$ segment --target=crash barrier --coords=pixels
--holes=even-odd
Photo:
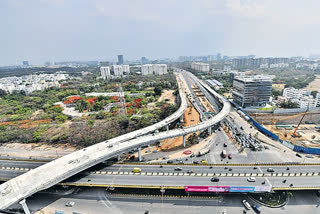
[[[289,162],[269,163],[231,163],[211,164],[204,164],[198,163],[200,164],[188,163],[162,163],[156,162],[152,163],[134,162],[127,162],[125,163],[116,163],[119,165],[158,165],[156,166],[165,165],[170,165],[193,166],[291,166],[320,166],[320,163],[307,163],[293,162]]]
[[[281,140],[278,136],[263,127],[249,116],[243,109],[240,109],[245,115],[249,117],[249,119],[257,129],[266,135],[277,141],[278,141],[287,147],[293,150],[294,151],[309,154],[315,154],[320,155],[320,148],[314,148],[304,147],[292,144],[291,142]]]

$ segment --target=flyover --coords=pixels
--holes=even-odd
[[[229,114],[231,107],[230,103],[222,96],[210,88],[207,84],[200,82],[205,88],[223,104],[222,110],[212,118],[206,121],[193,126],[168,131],[150,135],[143,136],[135,139],[128,140],[122,136],[88,147],[65,156],[48,163],[8,181],[1,185],[0,186],[0,209],[4,209],[15,203],[20,202],[24,208],[26,207],[25,198],[37,192],[50,187],[78,173],[107,159],[115,156],[123,152],[146,145],[150,144],[157,141],[175,137],[182,136],[209,128],[220,122],[222,120]],[[127,138],[131,138],[135,137],[128,133]]]

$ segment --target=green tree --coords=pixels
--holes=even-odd
[[[311,90],[311,96],[312,94],[313,98],[316,98],[316,96],[318,92],[318,91],[313,90],[312,92]]]
[[[123,117],[119,120],[119,124],[122,129],[127,129],[129,125],[129,121],[128,118],[124,117]]]
[[[64,123],[68,118],[68,117],[62,114],[59,114],[55,116],[54,119],[55,120],[59,122],[60,123]]]
[[[162,87],[161,86],[157,86],[154,88],[154,92],[156,96],[159,95],[159,97],[162,93]]]

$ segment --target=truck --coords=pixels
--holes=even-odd
[[[198,153],[197,155],[198,157],[206,154],[210,152],[210,149],[201,149]]]
[[[221,155],[223,158],[226,158],[227,156],[226,150],[222,150]]]

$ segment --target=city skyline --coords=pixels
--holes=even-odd
[[[232,56],[253,54],[264,57],[271,56],[285,57],[296,56],[303,56],[320,53],[320,45],[313,42],[320,34],[315,27],[320,18],[316,9],[320,3],[314,0],[306,2],[285,0],[280,2],[273,0],[264,1],[246,0],[185,1],[163,1],[159,3],[144,0],[132,1],[124,0],[115,2],[98,0],[93,1],[33,0],[27,2],[20,0],[9,1],[3,0],[0,4],[0,18],[7,22],[0,22],[2,38],[0,45],[4,51],[0,52],[0,66],[17,65],[26,60],[34,64],[40,64],[47,61],[102,60],[110,59],[115,60],[118,54],[123,54],[127,60],[139,59],[143,56],[154,59],[167,58],[173,58],[186,55],[207,55],[219,53]]]

